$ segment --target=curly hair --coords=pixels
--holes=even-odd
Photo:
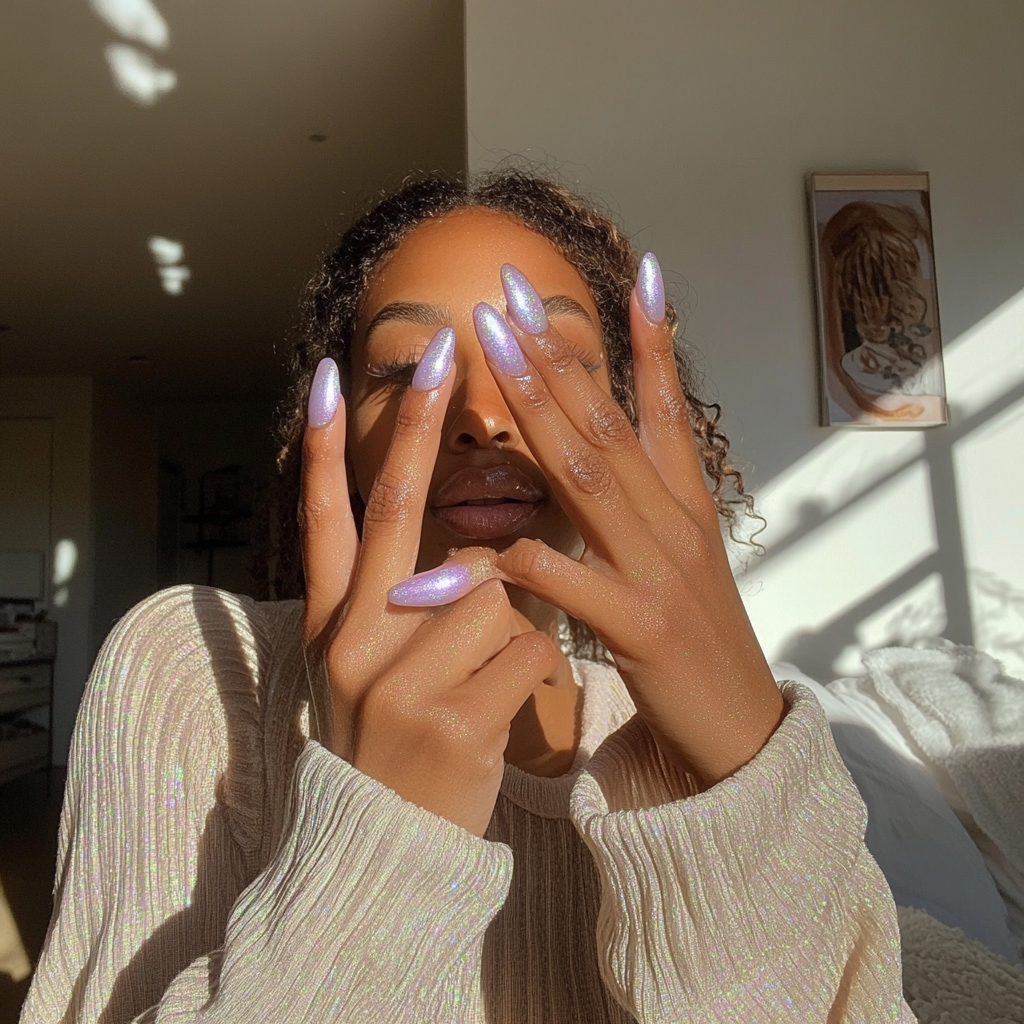
[[[863,202],[848,203],[829,223],[823,241],[829,247],[835,261],[839,300],[842,308],[850,311],[861,334],[866,339],[883,341],[893,335],[902,336],[908,327],[919,325],[926,315],[927,301],[914,284],[922,266],[915,238],[925,235],[923,227],[913,212],[906,208]]]
[[[409,231],[423,221],[469,207],[481,207],[501,212],[548,239],[587,283],[599,313],[613,396],[637,429],[637,417],[634,394],[628,306],[640,260],[628,238],[605,212],[560,184],[519,169],[498,171],[469,181],[433,176],[409,180],[393,194],[385,195],[344,233],[337,248],[328,254],[306,288],[291,359],[291,387],[278,412],[278,475],[270,517],[263,527],[272,541],[257,562],[258,591],[261,598],[301,597],[304,592],[298,519],[302,443],[309,390],[316,365],[327,355],[337,360],[344,381],[350,378],[350,346],[368,284]],[[676,365],[689,407],[691,428],[718,513],[734,539],[740,514],[753,514],[753,498],[745,491],[741,473],[729,460],[729,441],[719,426],[721,406],[702,399],[692,364],[677,336],[675,343]],[[574,655],[594,660],[605,654],[585,623],[568,620],[568,646]],[[674,333],[679,323],[679,314],[670,301],[665,311]]]

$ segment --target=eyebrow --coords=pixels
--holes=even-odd
[[[374,315],[367,327],[365,337],[367,341],[374,330],[385,323],[394,321],[441,327],[450,325],[452,318],[451,312],[446,308],[418,302],[394,302],[386,305]],[[595,326],[592,318],[586,309],[576,300],[566,295],[555,295],[542,300],[542,304],[548,316],[567,316],[582,320],[591,326]]]
[[[592,318],[583,305],[571,297],[564,295],[555,295],[543,300],[542,304],[547,314],[552,317],[557,316],[568,316],[583,320],[591,326],[595,326]]]
[[[374,315],[367,327],[365,337],[367,341],[371,334],[378,326],[391,321],[398,321],[423,325],[443,327],[449,325],[452,319],[450,311],[445,308],[418,302],[395,302],[386,305]]]

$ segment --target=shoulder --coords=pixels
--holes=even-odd
[[[113,730],[121,747],[127,742],[137,750],[167,740],[168,734],[187,730],[194,743],[216,747],[227,743],[229,727],[245,731],[259,727],[260,710],[278,648],[291,640],[296,601],[283,606],[266,605],[212,588],[186,585],[163,590],[139,603],[116,623],[99,652],[83,697],[76,735],[77,742],[105,743],[96,730]]]

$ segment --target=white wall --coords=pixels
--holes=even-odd
[[[132,606],[156,590],[157,470],[157,420],[153,405],[136,401],[119,389],[97,382],[94,386],[93,414],[92,475],[95,577],[92,613],[92,649],[94,656],[115,622]]]
[[[93,548],[91,506],[92,381],[84,377],[0,377],[0,417],[45,417],[52,421],[52,479],[50,493],[50,544],[47,579],[50,616],[58,622],[58,652],[54,677],[54,761],[58,764],[66,763],[67,751],[81,695],[92,661],[90,629],[93,588]],[[53,548],[62,541],[71,541],[78,556],[59,604],[53,603],[55,588],[52,581]]]
[[[1015,0],[977,0],[973,3],[873,0],[845,4],[782,0],[769,4],[733,1],[467,0],[467,110],[471,170],[485,170],[510,153],[542,161],[611,205],[641,246],[658,253],[671,289],[691,310],[685,335],[702,353],[737,454],[771,524],[763,538],[769,555],[752,561],[741,582],[751,617],[770,658],[788,657],[821,678],[858,668],[860,650],[933,632],[980,644],[1024,674],[1024,549],[1012,524],[1024,521],[1019,452],[1024,444],[1024,130],[1024,6]],[[938,282],[952,423],[929,432],[838,432],[817,426],[814,314],[803,181],[807,171],[930,171]]]

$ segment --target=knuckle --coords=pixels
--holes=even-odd
[[[375,481],[366,504],[364,521],[375,522],[395,522],[404,520],[408,514],[410,502],[415,490],[412,477],[403,477],[385,467],[380,472]]]
[[[542,670],[545,676],[555,666],[558,652],[552,639],[545,634],[535,630],[517,636],[512,642],[515,646],[515,655],[533,671]]]
[[[570,452],[564,463],[564,477],[573,488],[589,497],[600,498],[611,496],[615,489],[615,482],[609,466],[604,460],[592,452],[580,450]]]
[[[525,409],[535,412],[546,409],[552,401],[551,393],[541,379],[531,374],[519,380],[519,402]]]
[[[686,516],[677,531],[676,536],[677,542],[685,554],[688,560],[693,560],[703,564],[711,561],[714,554],[714,542],[707,526],[696,519]]]
[[[585,434],[594,445],[604,450],[618,450],[630,448],[635,444],[636,440],[632,427],[621,408],[608,402],[602,402],[589,409],[585,421]]]
[[[532,578],[542,574],[546,570],[545,545],[541,542],[532,538],[521,538],[516,541],[500,556],[502,568],[515,578]]]
[[[665,422],[689,427],[689,408],[684,395],[679,387],[665,386],[658,391],[657,414],[659,419]]]
[[[411,390],[406,392],[396,414],[395,423],[395,432],[415,432],[421,429],[425,419],[421,403],[416,401],[417,394]]]
[[[550,368],[556,373],[561,374],[574,371],[578,363],[578,357],[559,335],[549,335],[540,347]]]
[[[314,534],[323,530],[326,526],[329,519],[330,504],[325,495],[316,491],[306,491],[300,497],[298,507],[298,521],[302,530],[307,534]]]

